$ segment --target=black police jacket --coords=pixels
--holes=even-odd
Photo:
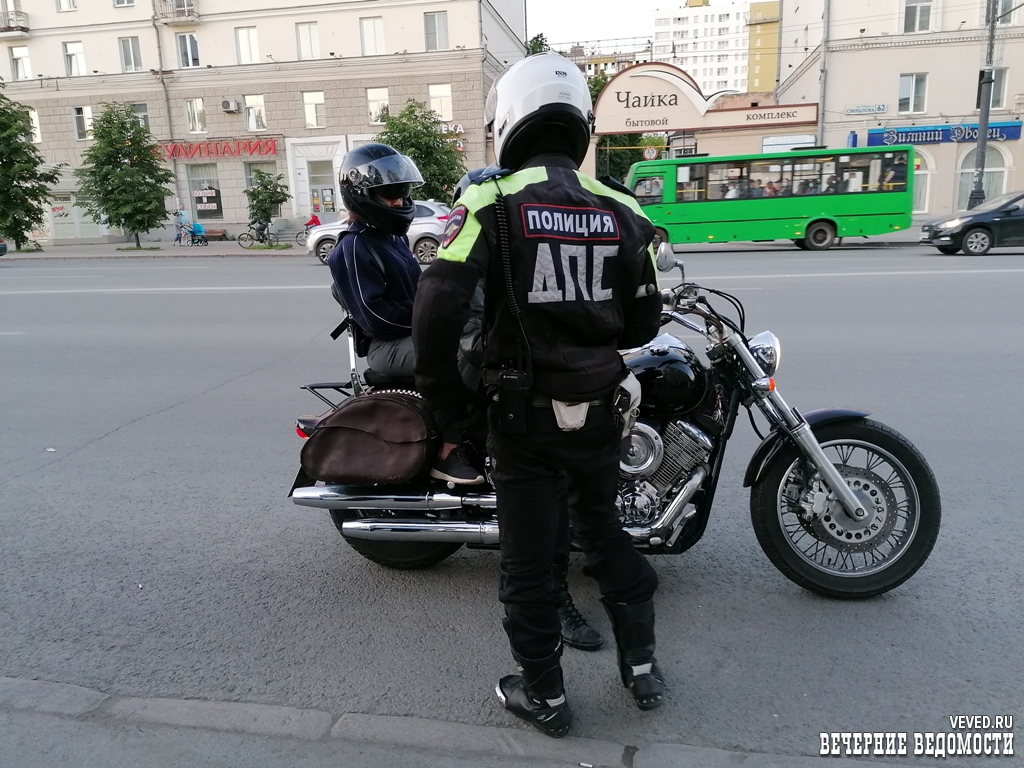
[[[587,401],[609,395],[625,372],[618,350],[641,345],[655,336],[659,329],[660,300],[651,245],[655,230],[634,199],[579,172],[567,156],[544,154],[513,175],[469,188],[451,212],[438,256],[419,282],[414,306],[413,338],[417,356],[417,386],[432,406],[446,440],[453,441],[469,407],[456,365],[456,348],[469,311],[469,301],[480,278],[485,284],[484,384],[493,392],[501,368],[525,366],[523,332],[528,346],[535,391],[562,401]],[[513,296],[519,309],[522,328],[512,312],[504,272],[497,205],[505,207]]]

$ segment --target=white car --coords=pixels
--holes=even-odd
[[[440,244],[450,210],[449,206],[432,200],[415,202],[415,217],[410,227],[408,235],[412,251],[420,264],[430,264],[436,257],[437,249]],[[324,263],[333,250],[341,232],[348,228],[347,218],[338,221],[320,225],[311,229],[307,237],[307,252],[315,255]]]

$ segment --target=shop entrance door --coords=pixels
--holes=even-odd
[[[308,175],[310,187],[310,212],[315,213],[333,213],[337,211],[334,173],[332,160],[324,161],[308,161]]]

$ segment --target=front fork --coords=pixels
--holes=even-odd
[[[820,476],[853,520],[863,520],[868,514],[858,497],[847,484],[839,471],[826,455],[815,437],[809,424],[797,410],[788,406],[769,378],[762,376],[753,382],[752,389],[757,396],[756,402],[769,421],[780,425],[797,445],[802,449],[805,455],[818,471]],[[759,364],[738,334],[725,340],[752,372],[763,373]]]

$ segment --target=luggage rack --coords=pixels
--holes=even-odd
[[[333,409],[337,409],[341,401],[335,402],[321,392],[320,390],[336,392],[343,400],[352,396],[354,387],[352,380],[347,382],[327,382],[310,384],[301,386],[301,389],[308,391],[319,399]]]

